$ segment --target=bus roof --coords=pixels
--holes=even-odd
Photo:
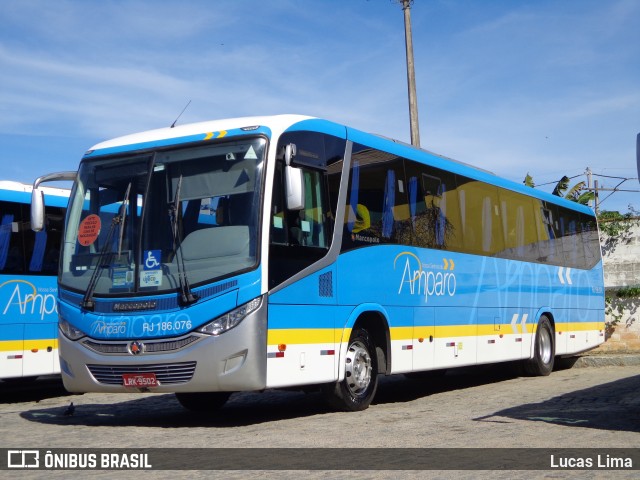
[[[9,201],[26,204],[30,204],[31,200],[32,185],[22,183],[14,181],[0,180],[0,200]],[[70,189],[51,187],[42,187],[38,187],[45,195],[47,199],[47,203],[52,206],[61,207],[66,207],[70,193]]]
[[[95,145],[85,154],[85,158],[95,156],[147,148],[207,140],[211,138],[219,138],[245,132],[259,131],[277,134],[288,130],[309,129],[333,133],[342,130],[340,135],[346,135],[351,140],[401,156],[405,156],[448,171],[492,184],[593,215],[593,211],[588,207],[562,198],[540,190],[527,187],[522,184],[500,177],[489,171],[382,135],[372,134],[324,120],[304,115],[284,114],[285,115],[242,117],[208,121],[146,131],[112,139]]]
[[[269,116],[242,117],[209,121],[180,125],[141,132],[108,140],[95,145],[88,152],[107,149],[129,145],[146,144],[168,139],[179,139],[192,137],[201,134],[225,132],[236,129],[250,129],[257,126],[265,126],[275,130],[284,130],[294,124],[313,117],[298,115],[276,115]],[[182,143],[181,140],[175,143]]]

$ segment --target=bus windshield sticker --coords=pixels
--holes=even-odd
[[[161,250],[144,250],[144,261],[143,270],[157,270],[161,267],[159,259],[161,258]]]
[[[84,218],[81,222],[79,226],[78,233],[78,242],[83,246],[89,246],[93,244],[97,239],[100,232],[101,226],[101,222],[100,217],[96,214],[91,214]]]
[[[125,288],[133,286],[133,271],[128,269],[128,267],[118,267],[120,266],[112,268],[112,286],[115,288]]]
[[[257,160],[258,158],[252,145],[250,145],[249,149],[245,155],[244,158],[245,160],[249,159],[250,160]]]
[[[157,287],[161,286],[162,282],[162,270],[145,270],[140,272],[140,287]]]
[[[161,250],[157,249],[158,250],[144,250],[144,260],[140,274],[140,287],[157,287],[161,286],[162,280],[162,273],[160,260],[161,258]]]

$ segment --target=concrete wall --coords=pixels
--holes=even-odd
[[[640,220],[635,220],[633,225],[630,230],[620,235],[616,241],[603,234],[601,242],[605,269],[605,285],[607,289],[628,286],[636,286],[640,284]]]
[[[606,312],[607,329],[606,334],[607,341],[595,351],[597,352],[610,353],[640,353],[640,297],[617,296],[618,291],[625,293],[625,287],[640,286],[640,220],[636,219],[630,229],[619,236],[614,240],[602,234],[601,243],[603,249],[604,271],[606,294],[608,301]]]

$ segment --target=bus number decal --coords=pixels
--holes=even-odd
[[[101,317],[92,323],[90,329],[90,334],[119,337],[128,336],[155,335],[179,334],[192,329],[193,325],[189,315],[181,312],[177,314],[153,315],[148,317],[144,316],[120,316],[113,318],[109,318]]]

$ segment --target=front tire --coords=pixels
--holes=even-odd
[[[369,407],[376,393],[378,381],[378,369],[376,351],[367,331],[363,329],[355,329],[351,335],[344,362],[345,374],[344,379],[337,383],[328,385],[323,392],[330,406],[342,411],[361,411]]]
[[[542,316],[538,324],[535,340],[534,349],[534,354],[533,358],[526,360],[523,365],[526,374],[532,376],[547,376],[553,371],[555,353],[554,336],[554,331],[550,321],[546,316]]]
[[[213,413],[220,409],[226,403],[232,392],[184,392],[182,393],[175,393],[176,398],[183,407],[193,412],[206,413]]]

